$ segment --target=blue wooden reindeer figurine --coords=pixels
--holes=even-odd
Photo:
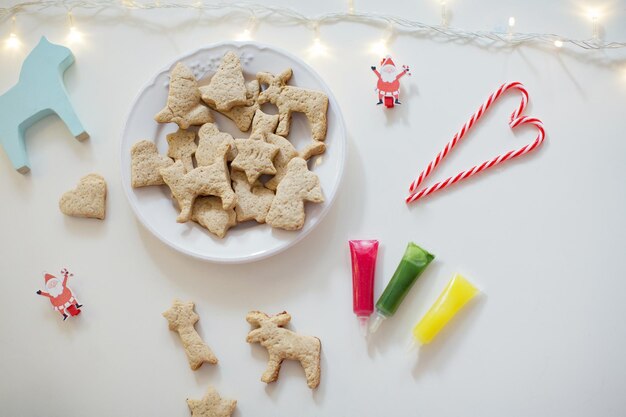
[[[74,111],[67,94],[63,81],[63,75],[67,68],[74,63],[74,57],[71,51],[66,47],[50,43],[46,38],[42,37],[39,43],[26,58],[22,66],[18,83],[0,97],[0,141],[16,170],[23,174],[30,171],[24,140],[25,130],[41,119],[55,112],[62,119],[76,139],[81,141],[89,137]]]

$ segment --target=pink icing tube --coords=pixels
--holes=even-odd
[[[378,246],[379,242],[376,240],[349,240],[351,254],[352,266],[353,290],[353,311],[357,317],[363,335],[367,337],[367,333],[369,318],[374,310],[374,281]]]

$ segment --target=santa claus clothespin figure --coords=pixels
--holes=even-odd
[[[60,272],[63,276],[63,282],[53,275],[47,273],[44,275],[46,291],[37,290],[37,294],[48,297],[55,310],[62,314],[64,320],[66,320],[68,316],[75,316],[81,313],[80,307],[82,307],[67,284],[68,277],[73,276],[65,268]]]
[[[402,71],[398,71],[391,57],[389,55],[381,60],[379,72],[375,66],[370,67],[378,79],[376,90],[378,94],[378,100],[377,105],[383,104],[383,100],[386,107],[390,108],[394,107],[394,104],[401,104],[399,100],[400,80],[404,75],[411,75],[409,71],[409,67],[405,65],[402,66]]]

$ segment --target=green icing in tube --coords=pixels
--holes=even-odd
[[[433,260],[435,256],[412,242],[407,245],[406,250],[394,274],[376,304],[376,316],[370,330],[375,333],[383,320],[395,314],[400,305],[407,294],[418,278]]]

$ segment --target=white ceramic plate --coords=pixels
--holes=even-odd
[[[344,123],[338,104],[329,88],[314,70],[297,57],[271,46],[252,42],[226,42],[212,45],[181,57],[158,73],[140,92],[129,112],[123,133],[121,147],[121,160],[123,188],[133,210],[143,225],[162,241],[178,251],[205,260],[223,263],[243,263],[268,257],[291,247],[315,228],[329,210],[333,202],[343,173],[346,149],[346,137]],[[216,69],[222,56],[229,50],[235,50],[240,56],[246,80],[254,79],[256,72],[263,71],[277,74],[290,66],[293,70],[293,76],[289,84],[325,92],[329,98],[327,145],[327,153],[309,160],[309,168],[319,176],[325,200],[322,204],[305,203],[306,221],[302,230],[292,232],[274,229],[265,224],[260,225],[252,221],[231,228],[224,239],[218,239],[194,222],[179,224],[175,220],[178,213],[172,201],[167,186],[131,188],[131,170],[130,149],[135,142],[144,139],[154,140],[160,152],[165,155],[167,149],[166,134],[176,131],[178,127],[174,123],[160,124],[154,121],[154,115],[165,106],[168,93],[169,72],[177,62],[181,61],[191,68],[198,79],[210,77]],[[295,113],[288,138],[299,150],[312,139],[309,125],[304,115]],[[233,122],[216,112],[212,111],[220,130],[228,132],[236,138],[247,138],[249,134],[240,132]],[[268,113],[276,113],[276,107],[267,103],[261,109]]]

